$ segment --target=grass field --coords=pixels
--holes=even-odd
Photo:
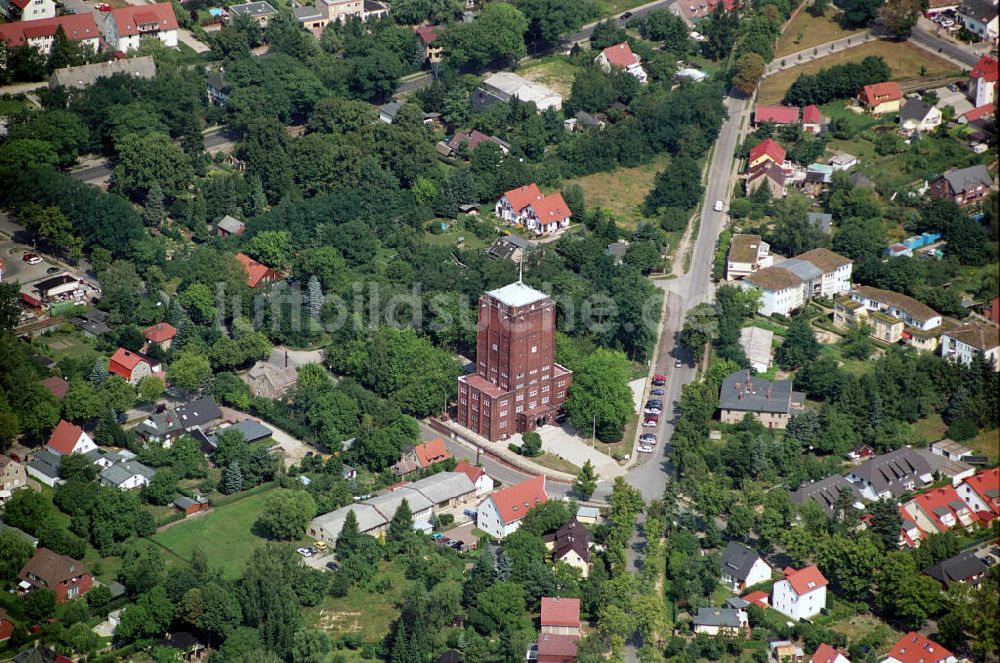
[[[897,641],[901,633],[869,613],[864,613],[830,625],[832,630],[845,634],[850,642],[854,642],[876,630],[884,630],[886,635],[883,646],[879,647],[877,653],[880,655],[888,652],[893,643]]]
[[[452,223],[448,230],[438,234],[428,232],[424,236],[425,241],[430,244],[455,248],[459,237],[464,238],[464,246],[468,249],[479,249],[486,248],[490,243],[481,239],[470,230],[463,230],[458,223]]]
[[[384,591],[376,591],[372,588],[353,586],[346,596],[338,598],[327,596],[316,607],[304,609],[306,625],[325,630],[335,639],[347,634],[356,634],[363,642],[372,643],[377,642],[387,635],[391,624],[399,615],[397,604],[408,589],[413,585],[413,581],[407,579],[403,570],[396,563],[381,562],[376,579],[368,584],[372,587],[382,579],[389,580],[382,585],[389,587]]]
[[[574,475],[579,473],[580,468],[567,460],[560,458],[549,452],[545,452],[540,456],[534,457],[529,460],[549,469]]]
[[[666,165],[666,159],[661,157],[648,164],[630,168],[618,168],[609,172],[601,172],[566,181],[562,187],[575,183],[583,189],[585,202],[588,208],[600,207],[608,210],[620,226],[631,231],[641,222],[647,220],[639,209],[648,192],[652,189],[656,173]]]
[[[758,104],[768,104],[780,102],[786,91],[799,75],[806,73],[813,74],[822,69],[850,62],[859,62],[869,55],[882,56],[891,69],[893,80],[904,80],[927,76],[934,76],[960,72],[953,64],[907,42],[872,41],[793,68],[782,71],[766,78],[761,83],[758,94]]]
[[[564,99],[570,96],[573,81],[578,71],[578,68],[559,56],[553,56],[536,62],[517,70],[517,74],[527,79],[551,88],[560,94]]]
[[[805,10],[801,11],[789,24],[778,41],[775,50],[775,58],[797,52],[860,32],[860,30],[842,28],[833,18],[838,11],[830,5],[824,17],[814,17]]]
[[[928,417],[918,420],[914,425],[915,432],[929,443],[936,441],[943,438],[947,427],[939,414],[933,414]]]
[[[976,437],[963,443],[972,449],[978,455],[986,455],[990,466],[996,465],[1000,457],[1000,428],[987,431],[983,431]]]
[[[221,569],[227,578],[234,578],[239,575],[253,550],[267,541],[253,532],[253,526],[270,492],[265,491],[216,509],[212,512],[175,525],[151,538],[181,559],[188,562],[195,547],[200,545],[206,554],[210,566]],[[168,563],[177,561],[168,557]]]

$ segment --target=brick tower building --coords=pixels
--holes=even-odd
[[[572,372],[555,363],[555,303],[547,295],[528,286],[520,281],[486,293],[479,300],[477,336],[476,373],[458,378],[458,423],[493,442],[552,423],[565,399],[572,377]]]

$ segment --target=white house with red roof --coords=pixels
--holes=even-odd
[[[606,74],[614,68],[624,70],[637,79],[643,84],[647,84],[647,75],[641,64],[641,58],[631,50],[628,42],[623,42],[604,48],[594,61]]]
[[[810,663],[852,663],[845,655],[835,648],[825,643],[821,643],[810,659]]]
[[[56,7],[54,0],[0,0],[0,14],[9,21],[24,21],[54,18],[57,14]]]
[[[995,102],[997,85],[1000,74],[1000,64],[998,60],[987,55],[983,55],[969,74],[969,81],[967,87],[967,94],[976,108]]]
[[[810,565],[798,570],[788,567],[784,571],[784,578],[774,583],[772,588],[771,605],[774,609],[794,619],[808,619],[818,614],[826,605],[826,589],[828,582],[816,565]]]
[[[553,597],[541,597],[540,621],[541,633],[545,634],[579,636],[581,627],[580,612],[581,603],[579,598]]]
[[[166,322],[161,322],[145,329],[143,333],[146,338],[150,343],[158,345],[164,350],[168,350],[177,331],[174,326]]]
[[[993,468],[981,471],[960,483],[956,489],[957,496],[969,506],[979,520],[985,523],[1000,515],[1000,468]]]
[[[569,226],[571,213],[561,194],[557,192],[543,197],[536,183],[532,183],[506,192],[498,201],[495,208],[495,215],[510,224],[523,226],[537,234],[555,233]]]
[[[817,105],[811,104],[805,107],[802,112],[801,124],[803,131],[814,134],[819,134],[822,130],[823,121],[824,119],[820,110]]]
[[[156,4],[135,6],[130,5],[107,12],[102,29],[106,42],[116,51],[126,53],[139,47],[141,38],[157,38],[165,45],[172,48],[178,48],[178,23],[170,1]]]
[[[142,354],[119,347],[110,359],[108,369],[110,374],[120,376],[132,385],[137,385],[142,378],[154,374],[160,374],[162,370],[161,364]]]
[[[943,533],[953,528],[965,529],[973,525],[978,519],[968,504],[961,499],[954,487],[949,485],[936,488],[917,495],[903,505],[903,509],[924,533],[931,534]]]
[[[91,12],[34,20],[24,20],[12,23],[0,24],[0,41],[10,48],[25,45],[31,46],[44,55],[49,54],[57,29],[61,27],[69,40],[95,52],[99,49],[101,36]]]
[[[548,501],[548,497],[545,491],[545,476],[541,475],[512,486],[507,487],[488,496],[477,508],[477,527],[497,539],[502,539],[516,531],[520,526],[522,520],[533,508]]]
[[[956,657],[947,649],[918,632],[910,632],[903,636],[895,643],[886,657],[882,659],[882,663],[957,663]]]
[[[58,455],[67,456],[74,453],[87,453],[97,449],[97,446],[89,435],[81,428],[65,420],[61,420],[50,436],[47,446],[49,450]]]
[[[480,497],[492,491],[494,487],[494,480],[486,473],[484,469],[473,465],[464,460],[460,460],[456,465],[454,471],[466,474],[476,489],[476,496]]]

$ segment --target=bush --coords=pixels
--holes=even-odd
[[[508,449],[513,452],[519,454],[517,455],[522,455],[522,447],[518,445],[513,443],[509,443],[508,445]]]
[[[972,419],[965,417],[961,417],[952,422],[946,432],[946,436],[951,439],[960,442],[974,438],[978,433],[978,428],[976,424]]]
[[[540,435],[535,432],[528,432],[523,434],[522,439],[523,443],[521,448],[521,452],[524,456],[535,457],[542,454],[542,441]]]
[[[455,519],[454,515],[449,513],[444,513],[437,516],[437,522],[439,527],[445,527],[452,524]]]

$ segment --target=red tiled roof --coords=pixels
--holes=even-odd
[[[762,591],[754,591],[742,597],[746,601],[764,608],[768,607],[768,601],[769,597],[767,593]]]
[[[545,476],[541,475],[493,493],[491,497],[503,522],[509,524],[520,520],[533,508],[548,501],[545,491]]]
[[[557,192],[544,197],[532,204],[534,210],[537,217],[542,224],[546,224],[554,222],[560,222],[570,217],[570,211],[561,194]]]
[[[247,283],[250,288],[255,288],[270,274],[272,278],[276,277],[277,272],[242,253],[237,253],[235,257],[238,262],[243,265],[247,272]]]
[[[171,3],[167,2],[152,5],[126,6],[112,11],[110,20],[114,21],[118,36],[136,35],[140,33],[139,26],[149,24],[158,24],[158,31],[174,30],[178,29],[178,23],[173,11]]]
[[[910,632],[898,640],[887,655],[903,663],[938,663],[952,656],[951,652],[939,644],[916,632]]]
[[[810,565],[798,570],[787,567],[784,571],[785,578],[789,581],[794,591],[801,596],[827,585],[827,581],[816,565]]]
[[[860,98],[863,103],[870,106],[874,106],[889,101],[897,100],[902,98],[902,94],[898,84],[895,82],[884,82],[864,86]]]
[[[1000,515],[1000,468],[993,468],[980,471],[971,477],[967,478],[964,483],[984,501],[992,509],[994,514]]]
[[[820,124],[822,121],[822,115],[820,110],[815,104],[810,104],[803,109],[802,116],[802,124]]]
[[[959,497],[954,487],[948,485],[929,490],[915,496],[913,500],[936,526],[939,532],[945,532],[951,527],[942,521],[943,511],[955,516],[958,511],[966,510],[971,511],[968,507]]]
[[[30,0],[11,0],[12,4],[22,10],[24,10],[27,5],[32,1]]]
[[[457,463],[454,471],[465,473],[473,484],[481,477],[485,475],[485,472],[482,468],[474,466],[464,460],[461,460]]]
[[[42,383],[56,398],[61,400],[65,395],[69,387],[69,383],[61,377],[53,376],[44,379]]]
[[[989,82],[997,82],[1000,77],[998,73],[1000,63],[996,59],[992,58],[987,55],[983,55],[977,63],[970,73],[970,78],[983,78]]]
[[[622,42],[605,48],[602,52],[605,57],[611,65],[622,68],[626,68],[639,63],[638,59],[627,42]]]
[[[507,147],[500,139],[482,133],[477,130],[473,130],[469,133],[457,132],[448,143],[448,147],[454,150],[458,150],[462,143],[466,143],[468,150],[473,151],[480,144],[484,142],[491,142],[501,147]]]
[[[430,45],[440,36],[438,26],[426,26],[414,29],[417,35],[425,45]]]
[[[972,109],[963,115],[967,122],[972,122],[983,117],[988,117],[993,115],[995,110],[994,104],[990,103]]]
[[[173,339],[176,334],[176,328],[165,322],[160,322],[144,330],[144,334],[147,339],[154,343],[159,343]]]
[[[505,191],[504,196],[515,212],[520,212],[529,205],[533,204],[543,197],[535,182],[506,192]]]
[[[446,448],[442,438],[437,438],[422,444],[418,445],[414,448],[414,452],[421,466],[425,468],[435,463],[450,459],[451,455]]]
[[[810,663],[834,663],[841,654],[837,649],[825,643],[821,643],[810,659]]]
[[[148,362],[142,355],[119,347],[110,359],[108,368],[110,373],[120,376],[127,380],[131,379],[132,372],[137,365],[145,361]]]
[[[557,626],[580,627],[580,598],[541,597],[541,626]]]
[[[65,420],[60,420],[59,424],[55,428],[52,433],[47,444],[48,448],[63,455],[70,455],[84,432],[81,428]]]
[[[798,107],[792,107],[781,105],[771,105],[769,106],[758,106],[755,112],[755,123],[767,122],[786,125],[798,123],[800,111]]]
[[[561,635],[555,634],[543,633],[539,635],[537,651],[539,658],[548,657],[560,657],[568,659],[575,659],[577,652],[577,645],[578,637],[573,635]]]
[[[771,138],[767,138],[750,149],[750,161],[754,161],[760,157],[765,155],[769,156],[780,165],[784,162],[785,156],[785,151],[783,147]]]
[[[75,41],[100,38],[100,33],[91,12],[73,14],[44,19],[14,22],[0,25],[0,40],[12,47],[24,45],[29,39],[54,36],[58,27],[62,27],[68,39]]]

